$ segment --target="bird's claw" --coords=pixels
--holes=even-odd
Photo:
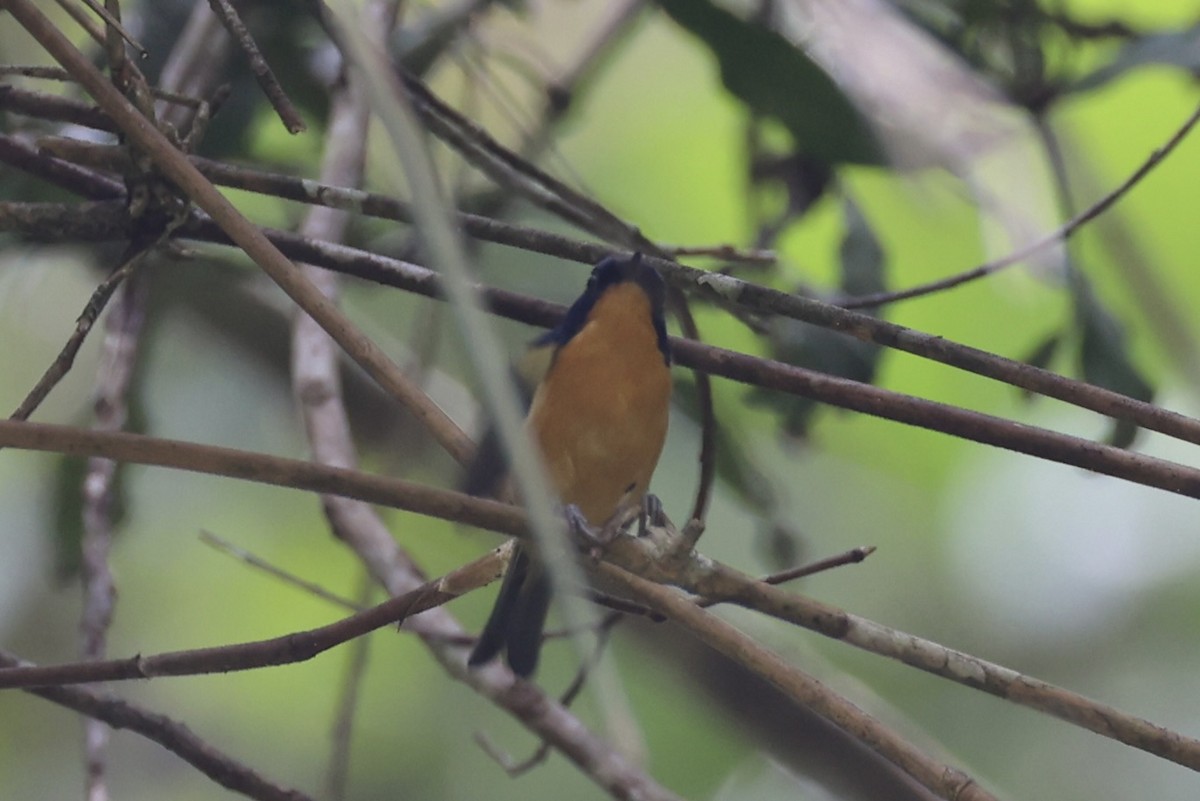
[[[564,505],[563,514],[566,520],[569,534],[578,547],[592,558],[597,559],[600,553],[609,540],[605,535],[604,530],[593,529],[577,505],[573,504]]]
[[[638,519],[638,528],[637,533],[638,537],[646,537],[651,527],[660,528],[665,525],[667,519],[662,501],[655,494],[646,494],[643,499],[640,513]]]

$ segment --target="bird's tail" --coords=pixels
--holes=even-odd
[[[517,546],[491,613],[468,660],[468,664],[473,666],[488,662],[504,649],[509,667],[519,676],[526,677],[531,676],[537,665],[545,623],[551,597],[550,580],[543,567],[531,556],[526,548]]]

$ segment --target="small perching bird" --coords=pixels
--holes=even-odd
[[[643,501],[666,439],[671,391],[670,356],[664,318],[665,287],[659,274],[636,254],[628,258],[608,257],[595,266],[585,289],[559,325],[534,341],[524,363],[541,365],[525,428],[540,453],[552,489],[565,507],[574,507],[589,525],[600,528],[619,512]],[[468,660],[471,665],[485,663],[503,651],[514,674],[527,677],[535,671],[551,595],[550,579],[527,543],[516,547],[493,610]],[[466,489],[473,494],[495,493],[505,482],[505,462],[498,438],[487,437],[468,476]]]

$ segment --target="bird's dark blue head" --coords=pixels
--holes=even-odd
[[[665,285],[661,276],[653,267],[643,262],[641,253],[636,253],[627,258],[612,256],[606,257],[594,267],[584,291],[568,310],[566,315],[559,325],[535,340],[535,345],[563,345],[581,331],[597,301],[609,289],[626,282],[634,282],[643,290],[650,302],[651,318],[656,334],[658,346],[666,363],[670,365],[670,352],[664,317]]]

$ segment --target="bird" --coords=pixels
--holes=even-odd
[[[558,325],[533,341],[523,362],[525,376],[536,379],[524,428],[541,456],[547,478],[559,501],[593,527],[601,527],[618,513],[643,502],[666,439],[672,386],[670,372],[671,357],[664,316],[665,287],[660,274],[637,253],[629,257],[607,256],[594,267],[585,288]],[[503,652],[513,673],[526,679],[535,672],[551,596],[551,581],[530,543],[519,543],[513,553],[494,606],[467,661],[472,667],[489,662]],[[513,499],[500,440],[492,431],[483,440],[463,488],[474,495],[491,494]]]

